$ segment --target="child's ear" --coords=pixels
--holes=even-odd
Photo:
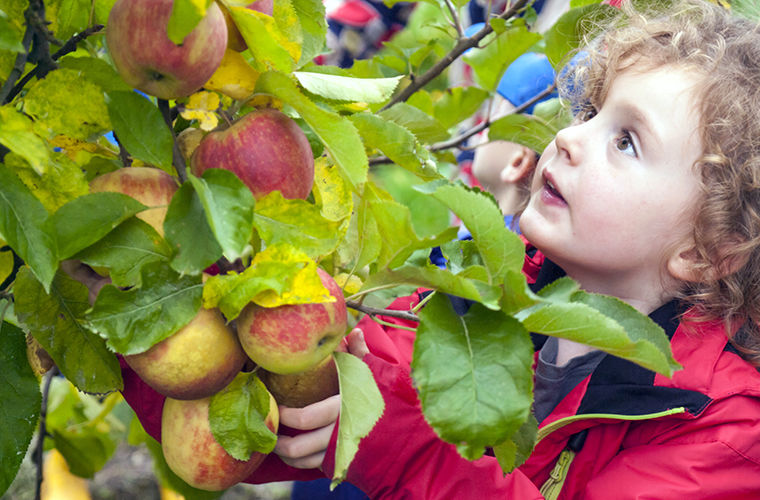
[[[505,183],[514,184],[528,177],[530,173],[534,170],[537,163],[537,154],[528,148],[523,146],[514,151],[506,164],[500,173],[500,180]]]
[[[745,253],[732,255],[729,250],[742,242],[738,237],[729,239],[720,248],[719,266],[705,269],[704,265],[700,266],[700,257],[692,243],[685,244],[675,250],[667,262],[667,269],[671,276],[678,280],[689,282],[696,282],[708,280],[716,280],[736,272],[746,264],[749,256]]]

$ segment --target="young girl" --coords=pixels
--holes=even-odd
[[[528,244],[525,271],[537,290],[566,273],[588,291],[619,297],[661,325],[670,338],[673,355],[684,367],[670,379],[615,357],[569,341],[548,338],[537,355],[534,414],[540,423],[538,443],[526,463],[505,476],[493,456],[470,462],[460,457],[454,447],[440,440],[425,421],[409,374],[410,336],[402,330],[387,330],[366,319],[349,337],[349,350],[370,365],[385,400],[385,414],[362,442],[347,478],[373,498],[414,499],[682,499],[687,498],[760,499],[760,332],[760,64],[760,33],[754,23],[730,17],[723,9],[697,0],[687,0],[665,15],[649,19],[624,7],[625,23],[604,35],[589,51],[589,64],[578,64],[572,89],[582,88],[582,109],[575,124],[561,131],[541,156],[531,187],[531,199],[519,222]],[[274,453],[250,480],[259,482],[333,474],[338,395],[302,409],[280,408],[282,424],[307,431],[294,437],[280,436]],[[417,295],[396,301],[395,308],[407,308],[417,303]],[[139,396],[127,387],[126,396],[141,415]]]

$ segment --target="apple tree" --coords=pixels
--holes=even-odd
[[[295,370],[272,360],[273,371],[304,371],[333,355],[342,399],[340,432],[334,481],[341,481],[360,442],[383,412],[383,402],[366,365],[346,353],[332,352],[337,342],[361,316],[406,318],[418,324],[412,369],[425,416],[442,439],[456,444],[464,458],[475,459],[492,447],[506,472],[528,454],[538,436],[528,411],[532,400],[531,331],[587,343],[667,375],[678,368],[660,328],[617,299],[586,293],[567,277],[534,294],[522,274],[523,244],[505,225],[493,196],[457,181],[456,153],[474,135],[490,126],[490,138],[516,141],[541,151],[568,116],[558,99],[541,104],[533,115],[514,114],[473,125],[472,116],[487,106],[506,67],[525,51],[543,51],[557,69],[583,38],[585,27],[615,10],[594,0],[573,0],[570,10],[543,36],[528,29],[534,14],[528,0],[514,0],[475,34],[465,36],[459,13],[466,0],[428,0],[417,4],[408,25],[371,58],[345,69],[312,62],[326,48],[325,9],[321,0],[259,0],[254,6],[235,0],[0,0],[0,339],[2,423],[0,493],[10,485],[37,430],[36,452],[57,447],[77,475],[92,476],[108,459],[119,439],[147,442],[158,458],[161,477],[188,495],[209,496],[182,483],[162,461],[161,445],[142,432],[121,399],[123,364],[157,366],[155,354],[171,342],[182,346],[174,364],[201,371],[193,357],[211,357],[231,337],[224,380],[209,389],[193,379],[169,380],[181,389],[197,389],[190,401],[205,397],[203,422],[225,453],[240,462],[271,452],[276,438],[265,417],[273,410],[257,364],[239,350],[235,328],[256,323],[249,312],[308,306],[307,318],[330,309],[332,329],[304,335],[324,349]],[[418,287],[434,291],[425,303],[411,311],[386,311],[388,299]],[[473,84],[453,87],[453,66],[465,64],[472,69]],[[457,316],[447,296],[466,298],[472,305],[466,314]],[[440,246],[448,264],[443,269],[429,263],[430,249]],[[193,327],[202,311],[214,311],[220,320]],[[264,352],[286,354],[296,341],[282,341]],[[473,233],[471,242],[455,239],[459,222]],[[336,298],[322,274],[342,290]],[[253,338],[261,330],[245,326]]]

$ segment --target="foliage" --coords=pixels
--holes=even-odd
[[[0,446],[4,467],[0,492],[8,487],[31,440],[40,409],[40,389],[23,357],[23,337],[28,332],[45,348],[66,380],[56,378],[47,406],[48,445],[58,448],[77,475],[90,476],[105,463],[125,431],[123,420],[110,413],[128,411],[116,392],[123,388],[118,356],[143,352],[187,324],[200,307],[219,307],[230,321],[251,301],[266,307],[325,300],[315,268],[363,282],[359,295],[371,303],[377,291],[417,286],[435,289],[435,297],[421,312],[412,368],[425,416],[442,439],[457,444],[462,455],[473,460],[492,446],[506,472],[524,460],[535,441],[535,423],[528,417],[532,395],[530,331],[583,341],[668,375],[677,368],[660,328],[618,300],[584,294],[568,279],[534,295],[522,275],[523,244],[505,225],[493,197],[455,181],[454,151],[464,144],[471,115],[487,104],[506,65],[527,50],[545,50],[555,64],[580,42],[576,27],[582,19],[601,19],[612,8],[585,1],[561,18],[545,39],[527,29],[524,0],[471,38],[456,34],[459,21],[443,0],[419,3],[408,26],[371,60],[359,61],[351,68],[321,67],[310,62],[325,49],[326,25],[322,0],[276,0],[273,18],[222,0],[250,49],[240,54],[229,52],[203,94],[166,102],[130,89],[113,66],[98,23],[106,23],[112,2],[0,0],[0,279],[6,282],[0,338],[2,408],[0,423],[7,430]],[[297,121],[309,138],[317,160],[314,190],[307,200],[288,200],[276,192],[256,201],[235,174],[216,168],[194,177],[176,139],[188,129],[208,130],[263,106],[277,107]],[[382,413],[382,401],[367,366],[340,352],[337,359],[343,396],[335,482],[342,480],[358,445]],[[241,378],[211,402],[211,420],[227,449],[236,457],[274,446],[261,423],[261,385]],[[135,217],[146,207],[126,195],[88,192],[87,181],[103,172],[152,165],[174,175],[181,184],[168,207],[162,234]],[[541,151],[566,117],[555,100],[533,116],[510,115],[492,124],[491,138],[517,141]],[[175,0],[168,33],[176,42],[184,39],[209,7],[210,1]],[[90,304],[87,288],[62,270],[72,258],[108,273],[111,280]],[[472,68],[476,82],[468,88],[448,88],[449,64],[463,57]],[[445,297],[446,293],[475,302],[467,314],[457,317]],[[449,261],[445,270],[430,264],[425,257],[439,245]],[[174,488],[202,498],[163,467],[161,474]],[[472,242],[456,242],[456,219],[473,234]],[[222,273],[205,281],[201,274],[215,264]],[[24,24],[24,15],[51,23]],[[750,12],[750,2],[737,2],[737,10]],[[23,265],[13,265],[9,249]]]

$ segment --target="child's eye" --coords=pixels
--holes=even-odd
[[[597,111],[592,105],[587,105],[579,112],[577,116],[578,120],[582,122],[586,122],[590,120],[596,116]]]
[[[628,155],[636,157],[637,153],[634,143],[633,139],[628,131],[624,131],[615,141],[615,145],[618,150]]]

